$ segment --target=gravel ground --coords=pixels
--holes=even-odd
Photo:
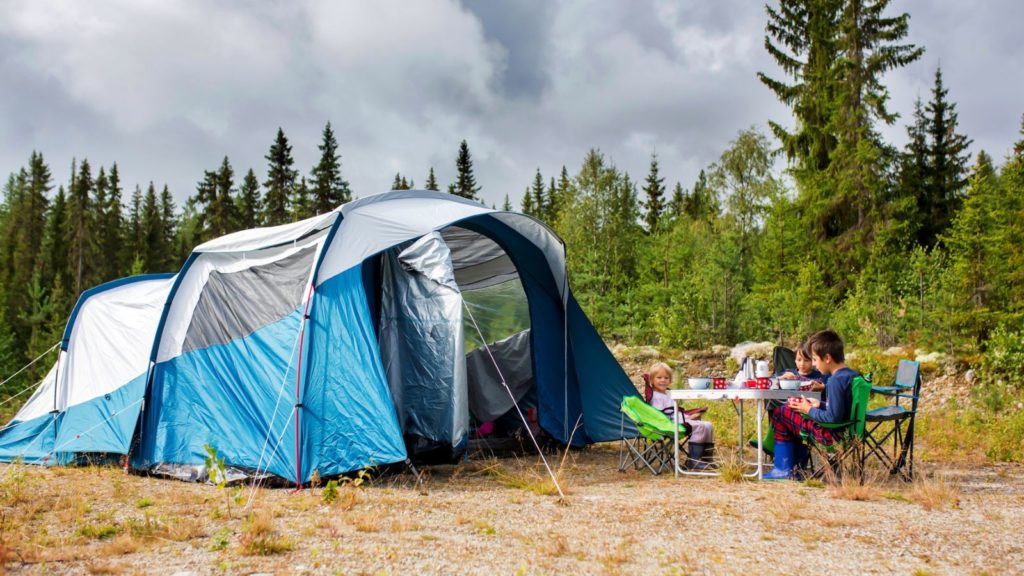
[[[964,469],[927,465],[919,482],[830,487],[797,483],[727,482],[721,479],[656,477],[642,471],[617,472],[617,446],[606,445],[570,455],[560,469],[567,500],[532,492],[543,488],[535,461],[510,459],[429,468],[418,487],[409,475],[375,480],[360,487],[343,487],[334,503],[324,504],[323,490],[260,490],[254,500],[255,519],[247,520],[228,489],[127,475],[115,468],[51,469],[0,466],[1,510],[0,552],[8,573],[246,574],[259,573],[422,574],[732,574],[747,573],[888,574],[1020,574],[1024,561],[1020,532],[1024,522],[1024,483],[1021,465],[987,465]]]

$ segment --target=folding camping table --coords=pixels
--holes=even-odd
[[[745,401],[752,400],[756,402],[757,452],[756,470],[746,476],[762,479],[764,463],[763,440],[763,419],[765,411],[765,400],[785,400],[794,396],[802,396],[820,400],[821,394],[817,392],[794,390],[739,388],[721,389],[669,389],[669,397],[678,404],[681,400],[737,400],[739,448],[739,455],[743,454],[744,447],[743,418],[743,405]],[[676,431],[674,459],[675,474],[700,475],[718,475],[716,471],[692,471],[681,468],[679,464],[678,431]]]

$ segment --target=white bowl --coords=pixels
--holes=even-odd
[[[803,384],[800,380],[790,379],[781,379],[777,382],[779,382],[780,389],[787,390],[797,390]]]
[[[710,388],[711,384],[711,378],[695,377],[689,377],[688,380],[688,384],[691,389],[706,389]]]

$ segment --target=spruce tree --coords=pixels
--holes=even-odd
[[[68,252],[67,238],[64,227],[67,222],[67,197],[63,186],[59,186],[58,191],[54,198],[47,218],[43,246],[43,268],[42,285],[51,286],[60,278],[62,286],[68,285],[70,277],[66,259]]]
[[[903,240],[911,240],[918,244],[922,243],[922,232],[929,224],[923,221],[921,215],[932,212],[926,184],[929,171],[928,160],[928,149],[925,114],[922,102],[919,97],[914,103],[913,121],[907,128],[908,141],[898,160],[898,169],[896,181],[896,189],[892,200],[893,210],[891,215],[894,221],[898,221],[906,228]]]
[[[532,197],[531,202],[533,209],[533,215],[542,220],[548,221],[548,202],[545,196],[544,180],[538,167],[532,186],[528,192]]]
[[[101,165],[96,177],[93,201],[94,215],[96,223],[95,248],[100,256],[96,262],[96,274],[98,282],[104,282],[115,279],[121,275],[117,254],[123,241],[122,234],[121,211],[119,200],[113,207],[110,195],[109,182],[105,170]],[[107,254],[115,256],[110,258]]]
[[[439,187],[435,176],[433,167],[431,167],[426,181],[425,188],[427,190],[435,191],[439,191]]]
[[[502,210],[508,212],[512,211],[512,206],[508,195],[506,194],[504,198],[504,201],[502,206]]]
[[[105,211],[105,226],[117,229],[117,234],[105,234],[109,243],[102,250],[103,257],[116,261],[115,271],[115,277],[123,276],[127,274],[130,264],[122,258],[126,237],[126,224],[124,214],[123,190],[118,166],[116,162],[111,165],[107,178],[108,201]]]
[[[472,158],[466,140],[462,140],[460,144],[456,163],[457,175],[456,180],[449,188],[450,193],[469,199],[475,200],[479,200],[477,193],[482,189],[477,184],[474,174]]]
[[[792,133],[773,120],[769,123],[789,161],[804,170],[823,170],[828,167],[836,141],[831,125],[839,79],[835,65],[838,55],[839,22],[843,0],[780,0],[778,10],[766,5],[768,20],[764,46],[786,75],[792,78],[791,82],[771,78],[759,71],[758,77],[776,96],[782,103],[792,109],[797,127]]]
[[[238,224],[240,229],[248,229],[253,228],[259,225],[259,217],[261,210],[260,187],[259,183],[251,167],[246,174],[240,187],[236,201],[236,212],[238,216]]]
[[[665,207],[664,195],[665,191],[664,178],[659,176],[659,167],[656,153],[651,155],[649,171],[643,188],[644,200],[642,204],[644,211],[644,220],[647,232],[652,233],[656,232]]]
[[[94,212],[91,199],[94,184],[88,160],[83,160],[77,174],[74,174],[71,182],[65,231],[68,245],[67,262],[73,281],[71,288],[73,294],[78,295],[84,290],[94,285],[94,260],[93,256],[94,228]]]
[[[947,100],[948,90],[943,86],[941,68],[936,68],[932,97],[926,108],[928,119],[927,131],[929,143],[927,151],[927,175],[920,204],[921,208],[922,225],[918,233],[919,244],[928,247],[934,245],[938,237],[950,224],[962,201],[963,191],[967,183],[968,146],[972,143],[966,136],[957,133],[958,121],[955,104]]]
[[[166,270],[172,270],[177,268],[180,262],[175,252],[175,241],[177,236],[178,222],[175,205],[169,187],[165,184],[161,192],[159,201],[160,203],[161,225],[162,234],[161,243],[161,252],[164,256],[162,262]]]
[[[267,180],[263,183],[265,191],[262,220],[262,225],[269,226],[287,223],[290,215],[288,201],[296,184],[297,172],[293,169],[294,161],[292,155],[292,149],[282,129],[279,128],[274,142],[265,158],[268,162],[267,173]]]
[[[351,200],[351,193],[348,182],[342,179],[341,173],[340,156],[337,151],[338,145],[329,121],[322,132],[322,141],[319,147],[321,154],[319,161],[312,171],[311,176],[312,198],[312,214],[324,214]]]
[[[534,216],[535,214],[535,207],[533,201],[533,196],[530,187],[527,187],[524,191],[523,196],[521,201],[520,212],[527,215]]]
[[[140,223],[142,244],[139,256],[142,262],[142,268],[144,273],[164,272],[165,256],[163,242],[163,230],[161,212],[154,184],[151,180],[143,199],[141,219]]]
[[[142,212],[143,195],[140,186],[136,185],[133,191],[129,207],[128,217],[125,228],[125,244],[122,253],[122,261],[126,262],[130,268],[135,261],[141,259],[143,251]]]
[[[315,213],[313,207],[313,201],[306,178],[302,177],[297,186],[294,187],[294,192],[290,203],[292,212],[291,217],[293,222],[302,220],[312,217]]]
[[[670,220],[674,222],[679,219],[682,214],[684,214],[684,208],[686,199],[686,195],[680,183],[677,181],[673,189],[673,194],[668,203],[667,210]]]
[[[226,155],[216,173],[214,192],[207,209],[210,213],[210,230],[214,238],[230,233],[239,229],[235,203],[236,193],[233,168],[230,163],[229,159]]]

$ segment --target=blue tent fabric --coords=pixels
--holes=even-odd
[[[152,399],[145,412],[139,466],[146,467],[159,463],[203,464],[207,455],[204,445],[214,446],[227,465],[266,471],[287,479],[296,480],[293,414],[297,350],[295,346],[303,310],[297,309],[285,318],[262,328],[239,340],[189,352],[155,366],[150,395]]]
[[[137,422],[145,388],[146,374],[142,373],[125,385],[110,393],[70,407],[65,411],[54,448],[60,453],[86,452],[127,454],[129,450]]]
[[[396,413],[389,393],[370,311],[365,297],[361,267],[356,267],[330,279],[319,287],[314,297],[309,327],[309,365],[303,395],[302,477],[307,480],[315,469],[324,477],[366,467],[405,461],[406,453]]]
[[[0,462],[11,462],[19,460],[29,464],[53,464],[58,463],[56,459],[51,457],[55,445],[56,433],[63,418],[63,413],[58,413],[55,419],[53,414],[44,415],[25,421],[11,422],[0,433]]]

